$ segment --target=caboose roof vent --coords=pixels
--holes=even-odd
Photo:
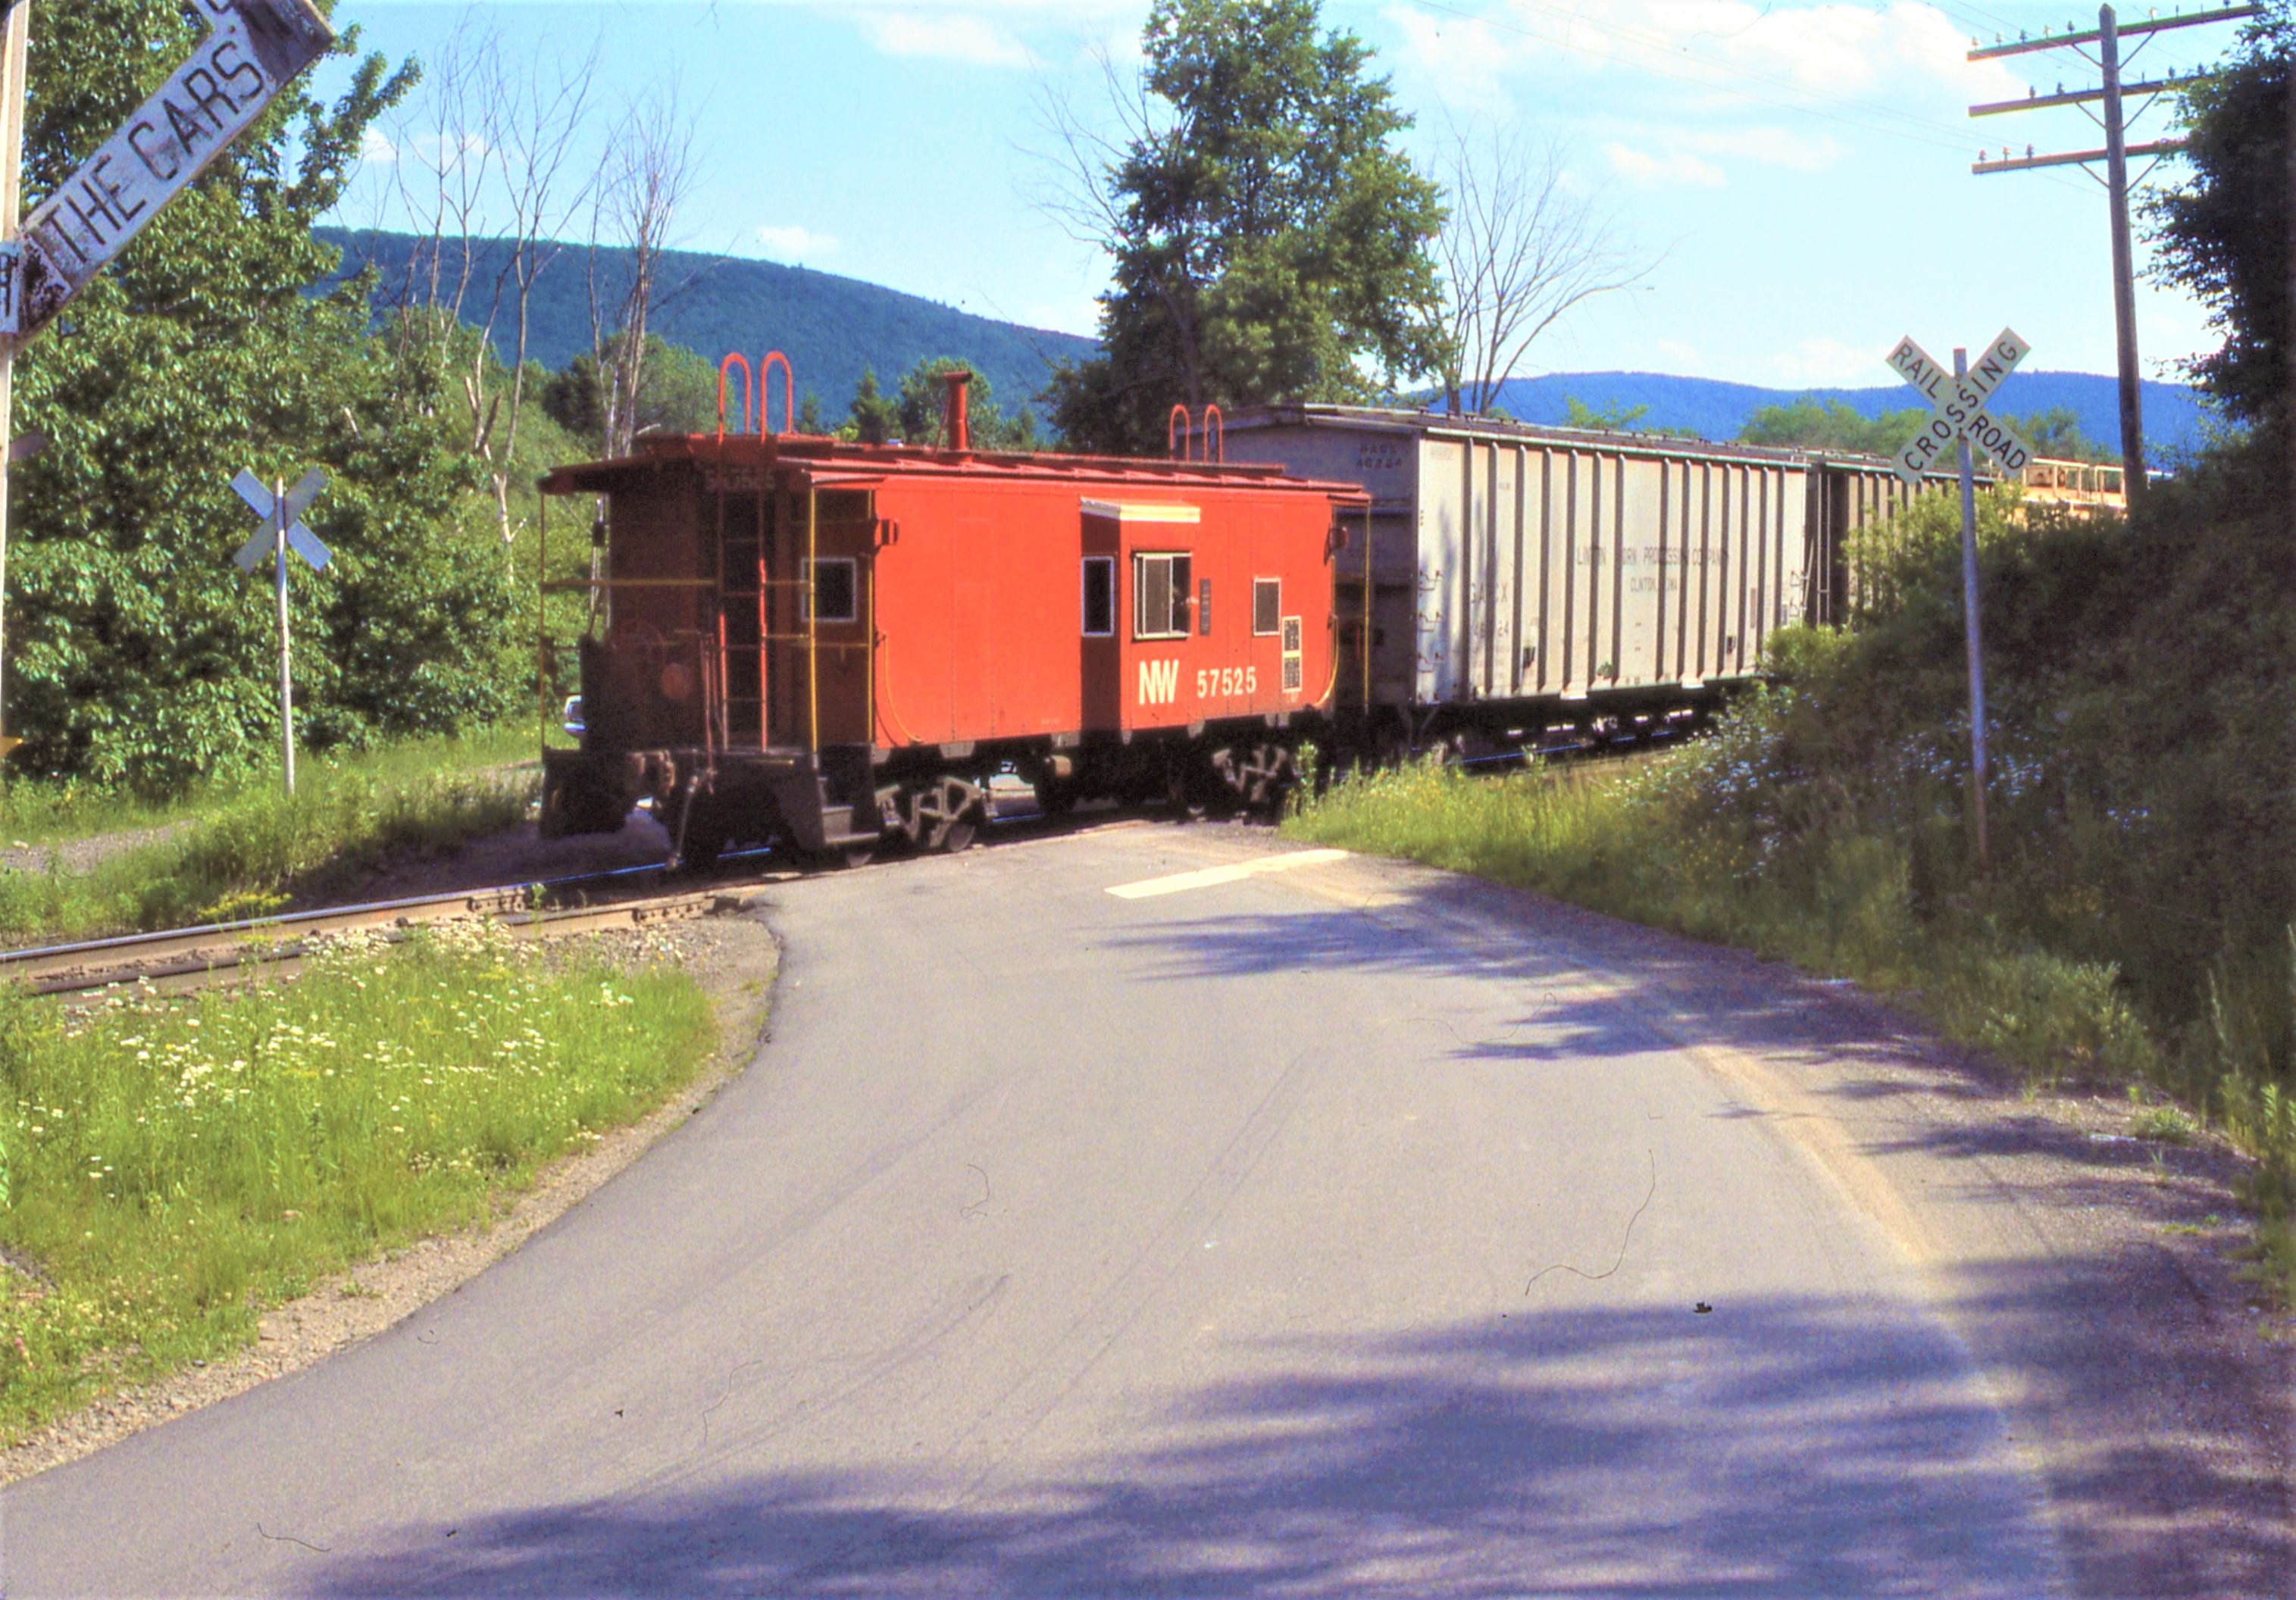
[[[967,370],[956,369],[940,373],[941,380],[947,385],[942,432],[944,447],[955,451],[970,450],[967,389],[973,374]]]

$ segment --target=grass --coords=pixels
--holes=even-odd
[[[82,870],[0,869],[0,940],[88,936],[259,915],[286,904],[291,893],[344,879],[396,851],[439,847],[507,829],[522,819],[539,786],[531,723],[462,738],[417,740],[341,758],[298,761],[298,795],[287,800],[274,776],[217,781],[164,805],[19,781],[7,789],[6,843],[55,843],[125,829],[170,828],[165,836],[110,854]]]
[[[360,935],[339,939],[292,981],[178,997],[126,992],[78,1016],[19,993],[0,996],[0,1241],[13,1271],[0,1274],[0,1436],[12,1438],[101,1394],[251,1343],[262,1310],[304,1292],[316,1278],[409,1239],[485,1219],[498,1194],[524,1186],[549,1159],[644,1113],[694,1071],[713,1042],[709,1002],[690,977],[662,962],[620,970],[516,944],[496,929],[424,934],[397,948]]]
[[[0,795],[0,840],[11,845],[54,844],[103,834],[193,821],[250,802],[259,803],[279,795],[281,786],[275,766],[207,778],[181,794],[158,798],[76,780],[8,775]],[[427,771],[463,772],[529,763],[535,759],[535,722],[530,707],[527,714],[497,727],[456,736],[408,739],[364,751],[326,755],[298,752],[299,787],[346,776],[380,784],[401,784]]]
[[[2189,1139],[2207,1119],[2259,1159],[2248,1196],[2259,1211],[2257,1273],[2287,1295],[2296,1285],[2296,1246],[2287,1225],[2290,1171],[2296,1171],[2296,1105],[2268,1072],[2232,1054],[2239,1030],[2226,1024],[2226,1052],[2196,1057],[2140,1016],[2114,965],[2058,951],[2009,931],[2017,920],[1965,883],[1962,894],[1921,893],[1915,843],[1865,827],[1817,782],[1798,786],[1800,817],[1748,828],[1732,801],[1776,792],[1764,766],[1768,714],[1759,704],[1705,742],[1634,766],[1577,765],[1488,779],[1431,763],[1351,778],[1304,804],[1286,830],[1312,842],[1413,859],[1546,894],[1595,910],[1737,946],[1896,995],[1952,1039],[1985,1049],[2018,1065],[2035,1087],[2064,1082],[2178,1087],[2194,1108],[2162,1104],[2138,1111],[2131,1131],[2158,1143]]]

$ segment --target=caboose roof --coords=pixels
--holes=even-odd
[[[1159,489],[1192,493],[1245,491],[1313,494],[1353,506],[1368,505],[1370,497],[1359,484],[1291,477],[1281,465],[1230,461],[1195,461],[1040,453],[954,451],[918,445],[860,444],[807,435],[679,434],[646,437],[632,456],[557,467],[539,481],[543,494],[600,494],[636,487],[656,474],[682,466],[770,471],[787,489],[864,488],[908,479],[1065,485],[1095,500],[1120,501],[1135,491]]]

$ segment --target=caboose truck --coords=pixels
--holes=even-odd
[[[542,481],[545,494],[600,497],[598,576],[543,586],[591,591],[590,625],[578,646],[585,725],[580,749],[545,749],[541,826],[545,836],[616,831],[642,796],[672,835],[674,861],[701,866],[734,843],[762,842],[812,860],[855,859],[886,845],[962,849],[985,815],[991,777],[1016,771],[1053,812],[1093,796],[1268,805],[1296,780],[1295,740],[1332,701],[1340,664],[1331,621],[1347,510],[1368,503],[1356,486],[1289,478],[1277,467],[981,452],[970,448],[964,373],[950,374],[940,445],[872,445],[767,431],[708,434],[644,437],[632,457],[560,468]],[[546,707],[551,644],[539,645]]]

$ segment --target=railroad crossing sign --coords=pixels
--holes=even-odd
[[[250,539],[235,554],[234,561],[243,572],[250,573],[265,555],[276,551],[283,563],[286,550],[291,550],[316,571],[325,567],[332,553],[299,519],[326,484],[326,474],[314,467],[291,488],[280,494],[246,469],[233,480],[232,486],[266,527]]]
[[[2021,472],[2034,452],[2013,429],[1984,410],[1987,398],[2030,352],[2030,346],[2005,327],[1962,377],[1939,363],[1908,336],[1885,358],[1891,369],[1931,403],[1932,419],[1896,457],[1893,470],[1915,489],[1947,445],[1963,437],[1987,452],[2005,472]]]
[[[288,556],[291,550],[316,571],[326,567],[332,553],[300,521],[301,515],[327,483],[324,472],[313,467],[291,488],[267,486],[250,470],[242,469],[231,486],[266,527],[240,549],[234,559],[243,572],[251,572],[268,549],[274,558],[279,642],[279,672],[282,708],[283,773],[285,793],[291,798],[294,792],[294,749],[288,591]]]
[[[178,192],[243,131],[295,76],[327,52],[335,36],[310,0],[195,0],[211,27],[187,60],[130,119],[24,221],[21,238],[0,250],[0,333],[22,340],[37,332]]]

